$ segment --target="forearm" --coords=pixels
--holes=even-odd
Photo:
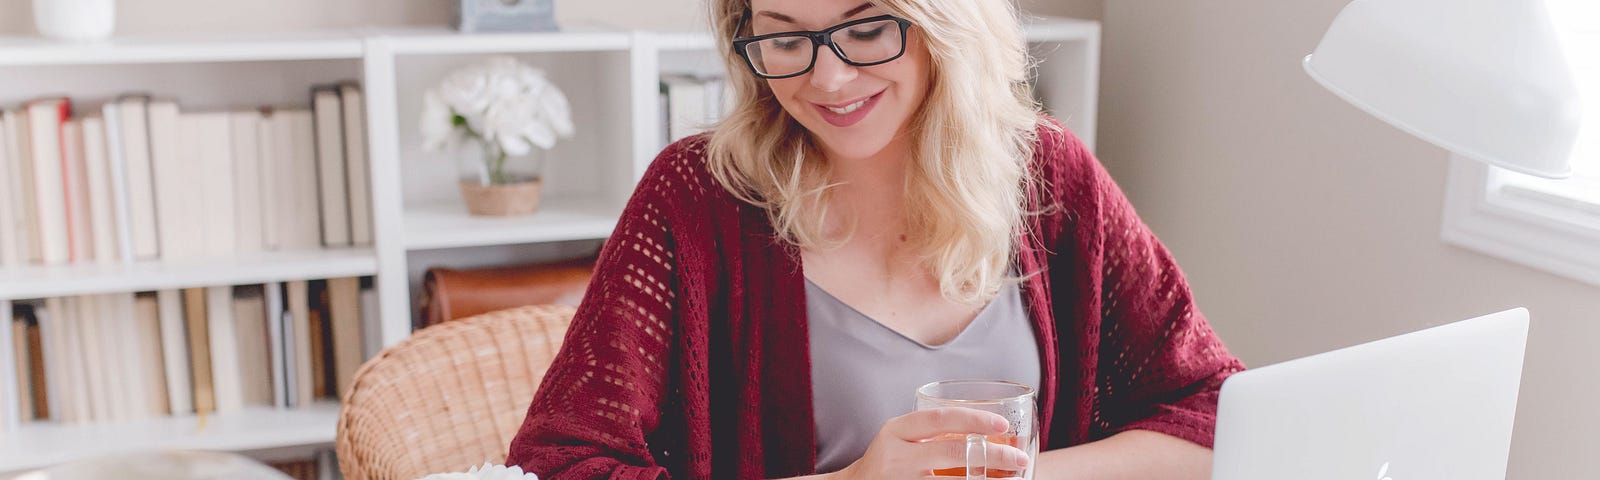
[[[1039,480],[1180,480],[1191,479],[1202,480],[1211,477],[1212,450],[1182,439],[1152,431],[1132,430],[1098,441],[1067,448],[1041,452],[1036,461],[1035,478]]]

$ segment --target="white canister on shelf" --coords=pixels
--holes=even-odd
[[[107,38],[113,33],[115,18],[115,0],[33,0],[32,4],[36,28],[43,36],[63,40],[95,40]]]

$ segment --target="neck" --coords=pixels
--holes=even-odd
[[[903,205],[906,181],[911,165],[911,150],[904,137],[898,137],[884,148],[871,156],[860,158],[842,158],[828,152],[831,171],[831,181],[842,184],[833,191],[831,200],[832,208],[842,214],[840,219],[854,224],[857,240],[887,235],[896,236],[903,231]]]

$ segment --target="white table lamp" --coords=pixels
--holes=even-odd
[[[1316,81],[1346,101],[1400,129],[1460,155],[1517,172],[1553,178],[1571,176],[1569,162],[1581,123],[1581,101],[1544,0],[1353,0],[1337,16],[1313,54],[1306,56],[1302,66]]]

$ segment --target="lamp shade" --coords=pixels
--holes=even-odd
[[[1463,156],[1522,173],[1555,178],[1571,176],[1569,161],[1581,124],[1581,102],[1554,27],[1542,0],[1353,0],[1336,17],[1313,54],[1306,56],[1302,65],[1313,79],[1343,99],[1400,129]]]

